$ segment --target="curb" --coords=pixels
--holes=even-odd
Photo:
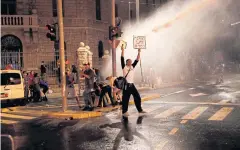
[[[102,112],[92,111],[94,112],[80,112],[69,111],[65,112],[53,112],[49,113],[46,115],[44,115],[50,118],[62,118],[67,119],[65,118],[78,119],[83,119],[97,117],[102,116]]]
[[[13,111],[17,109],[17,107],[9,107],[7,108],[1,108],[1,113],[3,113]]]

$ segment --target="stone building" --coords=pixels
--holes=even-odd
[[[54,42],[46,37],[47,30],[46,28],[46,24],[52,24],[57,22],[57,0],[1,0],[1,7],[1,57],[2,69],[6,63],[16,63],[24,69],[39,68],[41,61],[43,61],[47,64],[52,64],[56,53],[54,49]],[[71,64],[74,64],[75,60],[75,52],[78,48],[80,42],[83,42],[90,47],[90,49],[93,53],[93,66],[98,66],[99,54],[99,47],[104,47],[100,50],[102,55],[104,50],[109,50],[110,46],[108,40],[108,27],[111,22],[111,0],[63,0],[64,31],[64,35],[66,44],[66,55]],[[125,22],[135,20],[135,0],[116,0],[116,15],[122,18]],[[166,0],[140,0],[140,13],[141,17],[144,17],[151,11]]]

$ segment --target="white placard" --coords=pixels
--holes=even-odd
[[[134,36],[133,39],[133,45],[134,49],[146,49],[146,37],[144,36]]]

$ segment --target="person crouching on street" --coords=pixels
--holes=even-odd
[[[135,60],[133,64],[131,59],[127,59],[126,61],[126,65],[125,66],[124,55],[124,48],[122,45],[121,50],[122,50],[121,57],[121,65],[123,70],[123,74],[124,78],[127,74],[126,80],[127,82],[124,86],[123,90],[122,105],[122,113],[123,117],[127,117],[129,116],[128,111],[128,107],[130,96],[133,95],[135,105],[139,113],[139,115],[143,115],[147,112],[143,111],[143,110],[141,106],[141,98],[139,93],[134,84],[134,71],[135,67],[140,59],[140,54],[141,50],[139,48],[138,51],[138,55],[136,60]]]
[[[85,69],[84,67],[85,70],[81,71],[80,75],[85,78],[85,88],[83,94],[85,105],[84,109],[82,110],[85,111],[93,111],[94,107],[92,99],[92,93],[94,90],[94,78],[95,74],[93,70],[90,67],[90,63],[85,63],[84,65]]]

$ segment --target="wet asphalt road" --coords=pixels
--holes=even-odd
[[[77,149],[82,150],[145,150],[159,149],[168,150],[236,150],[240,149],[240,77],[226,80],[224,84],[218,85],[213,85],[209,83],[200,83],[183,85],[176,87],[165,88],[151,91],[153,93],[158,93],[162,95],[162,98],[157,99],[145,102],[141,105],[149,113],[145,116],[139,116],[133,104],[129,109],[130,116],[122,120],[118,111],[108,113],[102,117],[92,119],[80,120],[66,120],[43,118],[38,118],[28,122],[11,125],[2,124],[2,133],[13,135],[15,141],[15,145],[18,150],[73,150]],[[9,144],[6,139],[2,139],[2,149],[6,149]]]

